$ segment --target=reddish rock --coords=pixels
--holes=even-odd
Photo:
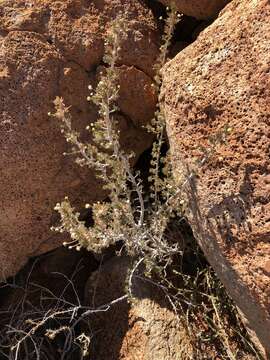
[[[58,246],[62,241],[61,236],[50,232],[50,226],[56,223],[57,217],[53,210],[54,205],[68,194],[74,204],[80,206],[84,202],[91,202],[104,196],[99,184],[91,173],[75,165],[71,157],[63,157],[62,153],[68,149],[55,121],[47,116],[48,111],[52,111],[52,102],[57,95],[63,96],[65,104],[70,106],[75,128],[81,130],[97,117],[97,109],[86,101],[88,84],[95,84],[99,65],[104,53],[103,41],[111,21],[120,11],[126,10],[129,24],[129,37],[122,46],[121,61],[121,73],[124,80],[121,92],[126,99],[119,99],[120,112],[117,118],[121,131],[121,142],[126,150],[134,150],[137,156],[151,144],[151,138],[140,126],[152,119],[155,107],[156,97],[151,86],[152,66],[159,50],[159,33],[152,12],[139,1],[99,0],[90,2],[81,0],[58,1],[54,0],[44,1],[5,0],[0,2],[0,151],[0,200],[1,206],[0,229],[0,279],[15,274],[28,258]]]
[[[2,0],[0,6],[0,30],[5,31],[10,31],[19,30],[35,32],[43,34],[47,41],[55,46],[67,60],[75,62],[82,66],[85,70],[90,71],[96,68],[103,58],[103,43],[104,35],[109,25],[110,21],[118,15],[121,11],[126,12],[129,25],[129,37],[122,45],[121,62],[127,65],[134,65],[149,74],[153,74],[153,67],[157,54],[159,41],[156,23],[150,10],[139,1],[137,0],[131,2],[126,0],[94,0],[90,2],[86,0],[69,0],[65,1],[49,0],[36,0],[32,1],[22,0]]]
[[[155,92],[153,91],[152,82],[150,78],[142,71],[130,66],[120,66],[120,82],[119,99],[118,104],[120,108],[124,115],[131,119],[136,127],[141,127],[149,121],[149,114],[154,114],[156,107],[156,102],[157,100]],[[139,105],[143,103],[143,106]]]
[[[164,69],[164,78],[163,95],[170,142],[175,158],[175,174],[183,173],[185,179],[188,175],[187,166],[197,172],[185,188],[185,192],[189,201],[187,216],[195,234],[208,259],[258,336],[263,345],[270,351],[270,278],[268,268],[270,256],[270,163],[269,159],[270,127],[269,119],[270,107],[270,3],[266,0],[251,1],[247,0],[235,0],[225,8],[217,20],[199,35],[198,40],[178,54]],[[202,147],[208,147],[210,137],[214,137],[228,125],[232,130],[225,144],[217,143],[216,152],[203,166],[194,165],[195,158],[203,159]]]
[[[168,304],[165,299],[164,293],[158,287],[151,285],[142,279],[134,277],[132,283],[133,284],[132,291],[134,298],[130,305],[126,300],[114,305],[107,311],[91,317],[91,330],[94,335],[92,339],[92,348],[90,352],[90,359],[95,358],[105,360],[115,360],[119,359],[124,360],[179,360],[183,359],[181,351],[187,351],[188,343],[187,337],[174,312],[170,310]],[[118,257],[110,260],[91,276],[86,287],[86,305],[96,307],[106,304],[126,294],[130,269],[130,259],[122,257]]]
[[[175,3],[177,9],[180,13],[200,19],[207,19],[215,17],[222,8],[232,0],[175,0],[158,0],[165,5],[169,5]]]

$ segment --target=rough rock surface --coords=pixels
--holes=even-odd
[[[123,9],[128,12],[129,36],[122,47],[121,60],[119,64],[124,87],[120,90],[125,98],[119,100],[121,111],[118,118],[122,132],[122,144],[127,149],[132,148],[138,155],[150,145],[151,138],[138,126],[144,124],[152,118],[155,108],[156,97],[151,86],[153,72],[152,66],[158,53],[159,34],[152,12],[139,1],[105,0],[86,1],[82,0],[50,1],[2,0],[0,4],[0,179],[0,200],[1,206],[0,229],[0,279],[16,273],[29,257],[50,249],[62,241],[59,235],[52,234],[48,228],[56,222],[56,215],[52,210],[56,202],[69,195],[73,203],[79,205],[82,199],[89,202],[103,197],[100,187],[92,174],[77,167],[69,157],[64,158],[62,154],[66,149],[66,144],[55,121],[48,118],[47,113],[52,110],[52,102],[57,95],[63,96],[66,105],[71,106],[75,128],[84,129],[85,125],[96,118],[97,110],[86,101],[88,83],[95,84],[104,50],[103,41],[111,20]]]
[[[270,165],[269,157],[270,133],[270,3],[266,0],[235,0],[225,8],[216,21],[200,34],[196,42],[186,48],[165,67],[163,93],[170,141],[175,158],[175,173],[182,172],[186,178],[188,171],[195,170],[197,176],[191,176],[185,189],[189,202],[187,217],[199,242],[210,262],[267,350],[270,351]],[[211,137],[217,139],[217,135],[227,124],[232,130],[225,145],[217,141],[214,155],[202,165],[194,165],[196,156],[201,161],[204,157],[201,147],[207,148]]]
[[[207,19],[215,17],[222,8],[232,0],[179,0],[175,0],[174,2],[178,11],[186,15],[194,17],[198,19]],[[171,0],[159,0],[165,5],[170,5],[173,1]]]
[[[91,318],[92,333],[95,334],[92,339],[92,348],[90,354],[90,359],[94,358],[105,360],[182,360],[181,349],[183,350],[184,331],[181,327],[174,312],[168,308],[164,295],[156,286],[149,285],[146,281],[135,277],[132,283],[132,292],[135,298],[134,302],[128,304],[126,300],[112,306],[109,310],[96,316]],[[91,275],[86,286],[86,305],[96,307],[106,304],[124,295],[127,287],[126,285],[129,272],[129,265],[130,261],[128,258],[116,257],[105,263],[100,269]]]

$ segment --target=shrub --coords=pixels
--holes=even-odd
[[[65,245],[79,250],[84,247],[91,251],[100,252],[109,246],[118,242],[122,242],[128,255],[153,265],[162,262],[170,262],[173,254],[177,252],[177,243],[170,244],[164,235],[166,227],[172,216],[179,213],[181,205],[177,183],[172,174],[170,154],[161,155],[161,148],[164,141],[165,129],[165,122],[161,104],[157,105],[156,115],[147,129],[157,137],[153,147],[149,180],[150,184],[150,194],[145,194],[141,177],[139,172],[134,172],[130,164],[133,153],[127,154],[121,149],[117,124],[114,119],[114,114],[117,110],[116,102],[119,92],[117,63],[122,42],[127,36],[127,22],[123,13],[113,21],[105,43],[106,50],[104,60],[107,65],[102,74],[96,89],[89,87],[90,93],[88,99],[98,106],[99,112],[99,118],[95,123],[91,123],[86,129],[91,132],[93,141],[86,143],[82,142],[78,133],[73,130],[69,110],[60,98],[55,99],[56,112],[52,115],[60,121],[62,130],[67,142],[71,144],[73,153],[77,154],[76,161],[80,166],[86,166],[95,171],[96,175],[103,182],[103,187],[108,193],[109,201],[96,203],[91,206],[94,224],[88,228],[79,218],[79,214],[72,206],[67,198],[54,208],[61,214],[61,224],[54,229],[61,232],[65,231],[69,233],[72,240]],[[160,54],[155,66],[156,73],[154,86],[158,92],[161,82],[161,70],[166,61],[166,57],[175,25],[179,17],[173,8],[168,13]]]

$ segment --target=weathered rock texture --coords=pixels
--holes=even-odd
[[[177,9],[180,13],[200,19],[207,19],[215,17],[222,8],[232,0],[175,0],[158,0],[165,5],[169,5],[175,3]]]
[[[267,350],[270,351],[270,163],[269,158],[270,130],[270,3],[266,0],[251,1],[246,0],[235,0],[223,10],[219,18],[200,35],[197,41],[185,49],[165,67],[163,93],[170,141],[175,158],[176,172],[187,172],[187,165],[198,173],[192,177],[185,189],[186,194],[189,199],[188,219],[199,242],[210,262]],[[202,166],[193,165],[195,157],[204,158],[200,148],[208,146],[208,141],[228,124],[232,129],[226,144],[216,144],[216,153]]]
[[[103,40],[112,20],[122,9],[128,12],[129,36],[123,45],[120,62],[122,87],[119,102],[121,111],[118,115],[119,125],[122,131],[121,140],[123,145],[127,150],[131,148],[139,155],[150,144],[151,139],[140,127],[152,118],[155,108],[156,97],[151,86],[152,66],[158,53],[159,36],[156,24],[152,14],[140,1],[98,0],[89,2],[84,0],[52,1],[41,1],[5,0],[0,2],[0,152],[0,201],[1,205],[0,228],[0,279],[13,274],[22,266],[29,257],[50,249],[62,241],[60,236],[51,233],[49,229],[56,221],[52,208],[65,195],[69,195],[73,203],[80,205],[82,200],[90,202],[101,198],[103,194],[92,173],[84,171],[73,164],[73,159],[61,155],[67,150],[65,141],[60,133],[58,124],[47,116],[48,111],[52,111],[52,102],[57,95],[62,96],[66,104],[71,107],[75,127],[80,130],[85,129],[85,124],[96,119],[97,110],[86,101],[88,84],[96,84],[99,66],[104,52]]]
[[[114,305],[107,311],[91,318],[92,333],[95,334],[92,339],[92,347],[89,359],[93,358],[105,360],[180,360],[184,358],[181,351],[187,351],[188,344],[184,329],[180,325],[174,312],[168,308],[164,294],[159,288],[150,284],[144,280],[134,277],[132,284],[132,293],[136,299],[130,304],[124,301]],[[129,273],[129,258],[114,258],[109,261],[91,276],[86,287],[86,305],[96,307],[106,304],[122,296],[126,293],[127,286],[126,286]]]

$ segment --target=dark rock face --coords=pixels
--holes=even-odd
[[[118,119],[121,131],[121,142],[126,150],[133,149],[138,156],[151,144],[151,137],[140,127],[151,119],[155,110],[156,96],[151,85],[153,72],[152,67],[159,50],[159,34],[154,17],[148,8],[139,1],[127,1],[113,0],[87,2],[83,0],[55,1],[25,1],[5,0],[0,3],[0,149],[0,201],[1,205],[0,232],[0,279],[15,274],[26,261],[28,257],[47,251],[60,244],[63,239],[50,231],[50,226],[56,222],[53,206],[67,194],[75,205],[82,205],[81,200],[90,202],[103,198],[104,194],[94,175],[74,164],[73,159],[62,155],[67,149],[66,142],[60,133],[58,124],[47,115],[52,109],[52,102],[57,95],[62,96],[66,105],[71,106],[75,129],[83,130],[88,122],[96,120],[97,110],[87,102],[88,84],[95,84],[98,74],[98,69],[104,53],[103,40],[112,19],[122,10],[127,10],[129,25],[129,36],[122,47],[121,64],[121,78],[123,82],[119,103],[121,112]],[[140,96],[135,96],[133,91],[140,88]]]
[[[13,335],[6,331],[8,326],[27,332],[29,319],[37,321],[44,317],[54,309],[65,311],[72,303],[76,307],[83,299],[84,291],[84,287],[91,273],[97,269],[98,265],[93,256],[85,250],[79,252],[61,247],[50,252],[31,259],[18,273],[5,284],[0,284],[0,347],[1,359],[14,357],[10,344],[13,343]],[[42,336],[42,330],[33,334],[31,342],[26,341],[24,345],[24,351],[22,348],[18,355],[18,359],[35,359],[38,355],[31,353],[32,340],[39,344],[39,356],[41,358],[58,359],[62,340],[61,335],[54,342],[46,336]],[[80,358],[80,350],[75,346],[71,346],[69,353],[65,358],[69,360]],[[55,326],[51,323],[50,328]]]
[[[270,163],[269,159],[270,127],[269,117],[270,109],[270,2],[265,0],[253,1],[241,1],[235,0],[225,8],[217,20],[200,34],[196,42],[186,48],[165,67],[164,74],[163,96],[169,131],[169,138],[175,158],[175,173],[187,176],[187,167],[195,170],[196,174],[184,189],[189,202],[189,207],[187,216],[196,236],[208,259],[257,334],[266,349],[270,352],[270,274],[269,270],[270,248]],[[232,129],[225,144],[217,142],[213,156],[201,166],[194,165],[196,159],[202,159],[204,155],[200,148],[208,148],[210,139],[227,126]]]

